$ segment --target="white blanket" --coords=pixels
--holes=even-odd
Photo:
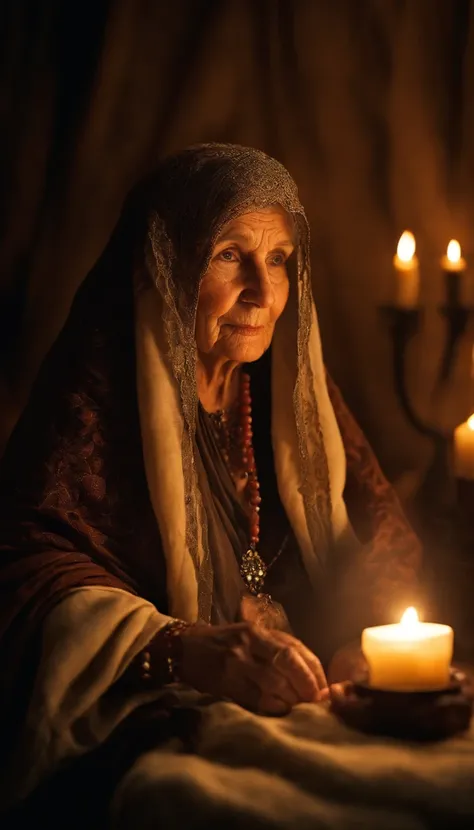
[[[281,828],[341,830],[418,830],[429,828],[474,828],[474,729],[462,737],[428,745],[414,745],[364,736],[345,727],[322,705],[301,705],[283,719],[258,717],[231,703],[216,703],[207,709],[207,719],[195,746],[196,755],[180,754],[176,746],[149,752],[139,759],[121,782],[112,805],[113,830],[146,830],[157,827],[175,830]]]

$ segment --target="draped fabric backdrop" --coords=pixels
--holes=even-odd
[[[416,234],[422,270],[422,300],[426,305],[422,331],[409,346],[409,387],[419,413],[440,424],[452,426],[468,415],[471,335],[465,337],[451,381],[441,395],[432,392],[443,341],[443,323],[436,307],[444,295],[438,261],[452,235],[460,240],[466,257],[474,263],[474,3],[470,0],[323,0],[113,0],[73,5],[56,0],[3,0],[1,12],[1,140],[0,337],[2,349],[0,444],[5,442],[43,358],[63,324],[77,288],[107,242],[128,189],[166,153],[197,141],[231,141],[257,146],[278,157],[295,176],[312,225],[315,294],[319,310],[327,363],[378,453],[385,470],[408,499],[415,493],[430,459],[431,446],[406,423],[393,390],[390,360],[390,337],[379,310],[392,291],[392,257],[401,231],[408,226]]]

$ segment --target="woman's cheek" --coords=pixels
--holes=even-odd
[[[274,322],[276,322],[283,312],[285,308],[288,301],[289,295],[289,283],[287,283],[283,286],[282,286],[277,295],[277,301],[274,307]]]
[[[220,330],[219,317],[214,316],[208,320],[207,335],[208,342],[211,349],[217,342],[219,340]]]

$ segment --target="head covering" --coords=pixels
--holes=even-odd
[[[308,223],[294,182],[287,170],[277,161],[256,149],[224,144],[207,144],[193,147],[165,161],[143,195],[148,204],[145,273],[137,269],[136,334],[138,394],[145,466],[151,498],[160,529],[167,566],[167,581],[172,613],[182,617],[209,619],[212,602],[212,563],[207,541],[206,524],[196,468],[195,436],[197,407],[195,324],[200,282],[207,268],[213,247],[223,227],[233,218],[255,209],[279,205],[294,218],[297,230],[296,273],[288,304],[277,323],[272,343],[272,440],[279,494],[297,538],[310,579],[317,584],[334,543],[351,536],[342,496],[345,477],[344,451],[327,391],[317,318],[312,297]]]

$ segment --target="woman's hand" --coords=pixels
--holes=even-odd
[[[182,680],[200,691],[209,693],[217,697],[229,698],[246,708],[266,714],[284,714],[299,702],[317,702],[321,691],[327,686],[325,675],[318,658],[297,639],[285,632],[267,630],[249,623],[238,623],[224,626],[192,626],[182,633],[182,657],[180,671]]]
[[[364,676],[367,672],[368,666],[361,649],[359,641],[348,644],[336,651],[330,663],[328,670],[328,679],[330,684],[336,684],[354,680],[359,677]]]

